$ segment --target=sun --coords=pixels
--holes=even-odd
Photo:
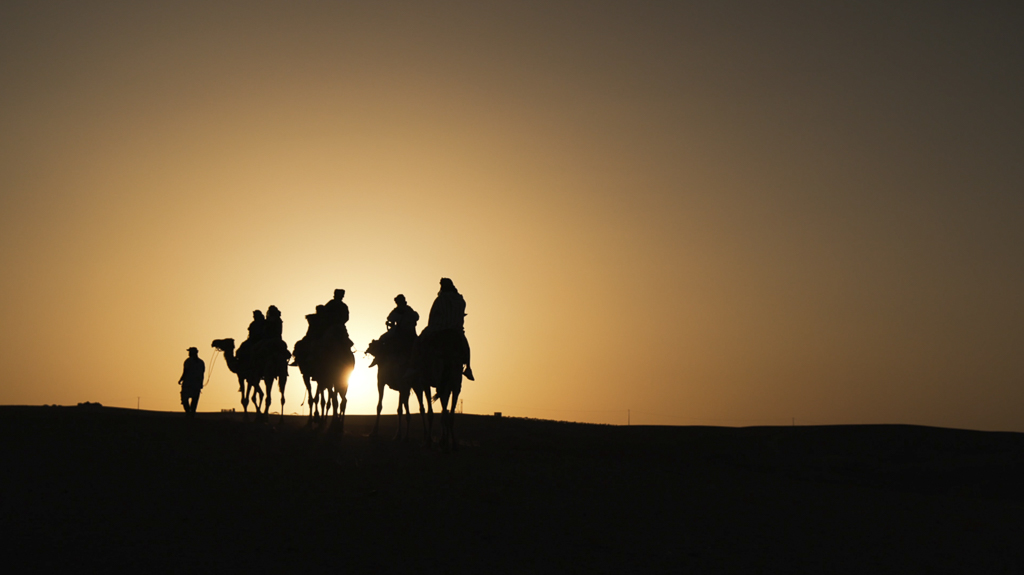
[[[360,352],[355,353],[355,365],[350,375],[347,397],[348,401],[346,413],[365,414],[375,414],[378,397],[376,380],[377,368],[368,367],[373,358],[364,355]]]

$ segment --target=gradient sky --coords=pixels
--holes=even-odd
[[[536,2],[479,3],[205,2],[0,3],[0,355],[2,404],[72,404],[88,400],[116,406],[178,411],[177,381],[188,346],[196,345],[210,369],[211,339],[244,336],[253,309],[281,308],[289,345],[305,333],[304,316],[344,287],[357,351],[381,333],[394,296],[403,292],[425,320],[440,277],[451,277],[465,297],[477,381],[464,385],[464,411],[619,424],[631,423],[741,425],[897,423],[1024,431],[1024,16],[1020,3],[863,2],[749,3]],[[199,410],[239,407],[236,379],[218,359]],[[372,413],[376,403],[375,375],[360,352],[349,394],[351,413]],[[285,411],[304,413],[302,379],[293,367]],[[397,395],[389,390],[384,412],[393,413]]]

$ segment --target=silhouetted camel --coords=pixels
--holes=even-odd
[[[440,445],[442,449],[457,450],[457,443],[454,432],[454,409],[461,391],[464,363],[464,352],[461,339],[461,332],[454,330],[446,330],[435,333],[426,340],[422,335],[418,338],[412,362],[415,377],[420,381],[417,385],[432,387],[437,390],[433,399],[440,399],[442,408]],[[447,406],[451,400],[451,409]]]
[[[266,394],[263,417],[268,419],[272,398],[272,393],[274,386],[274,381],[277,380],[281,399],[281,409],[279,421],[283,422],[285,410],[285,389],[288,376],[288,363],[291,357],[286,344],[283,340],[266,339],[257,343],[254,350],[256,369],[260,374],[260,378],[264,383]]]
[[[300,360],[298,356],[293,364],[299,367],[308,398],[309,418],[308,426],[321,421],[321,416],[326,417],[327,405],[332,392],[330,383],[332,376],[320,365],[321,352],[318,348],[322,346],[322,342],[309,342],[303,350],[307,353]],[[312,386],[315,381],[316,389],[314,394]]]
[[[409,406],[410,393],[415,385],[420,408],[421,419],[423,423],[425,437],[428,445],[430,441],[430,433],[425,407],[430,413],[431,419],[433,415],[428,384],[423,386],[424,378],[415,377],[415,372],[409,373],[410,362],[413,350],[412,346],[404,345],[403,341],[392,338],[390,342],[384,343],[379,340],[374,340],[369,344],[366,353],[374,356],[377,369],[377,379],[378,395],[377,416],[372,436],[377,436],[385,388],[389,387],[399,393],[398,412],[398,427],[394,439],[402,438],[402,415],[404,407],[406,417],[405,438],[408,439],[411,422],[411,412]],[[414,331],[409,337],[415,337]]]
[[[317,418],[321,412],[325,418],[332,407],[343,431],[344,416],[347,405],[348,380],[355,363],[355,358],[351,348],[351,344],[343,325],[330,326],[323,336],[305,343],[303,353],[296,357],[296,363],[299,367],[310,398],[310,422],[315,421],[314,410]],[[311,380],[317,382],[317,390],[314,396],[311,387]]]
[[[288,360],[291,356],[285,343],[279,340],[264,340],[249,348],[250,353],[235,355],[235,344],[232,338],[213,340],[211,346],[223,352],[228,368],[237,375],[242,395],[243,410],[246,418],[250,397],[255,405],[258,419],[268,419],[274,380],[278,381],[281,397],[282,406],[280,418],[283,422],[285,398],[284,394],[287,377]],[[266,395],[260,386],[261,381],[265,385]]]
[[[259,385],[262,376],[252,357],[236,357],[235,352],[235,343],[233,338],[213,340],[211,346],[221,351],[224,355],[227,366],[231,372],[235,373],[239,382],[244,416],[247,420],[247,409],[250,402],[250,396],[252,396],[258,413],[263,395]],[[255,397],[254,393],[259,396],[259,400]]]
[[[309,426],[320,419],[322,397],[324,396],[324,386],[317,381],[317,390],[315,395],[312,390],[312,362],[302,361],[296,360],[292,365],[299,366],[305,387],[308,399],[309,417]]]

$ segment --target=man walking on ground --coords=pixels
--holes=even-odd
[[[202,388],[205,371],[205,364],[198,356],[198,350],[195,346],[187,349],[189,356],[185,361],[182,374],[178,383],[181,387],[181,399],[182,405],[188,417],[194,417],[196,412],[199,396]]]

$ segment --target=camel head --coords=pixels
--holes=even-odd
[[[235,344],[233,338],[227,338],[223,339],[219,339],[215,340],[210,345],[215,348],[228,355],[233,354],[235,348]]]
[[[382,351],[380,341],[375,339],[370,342],[367,347],[365,354],[374,355],[372,356],[378,357]]]

